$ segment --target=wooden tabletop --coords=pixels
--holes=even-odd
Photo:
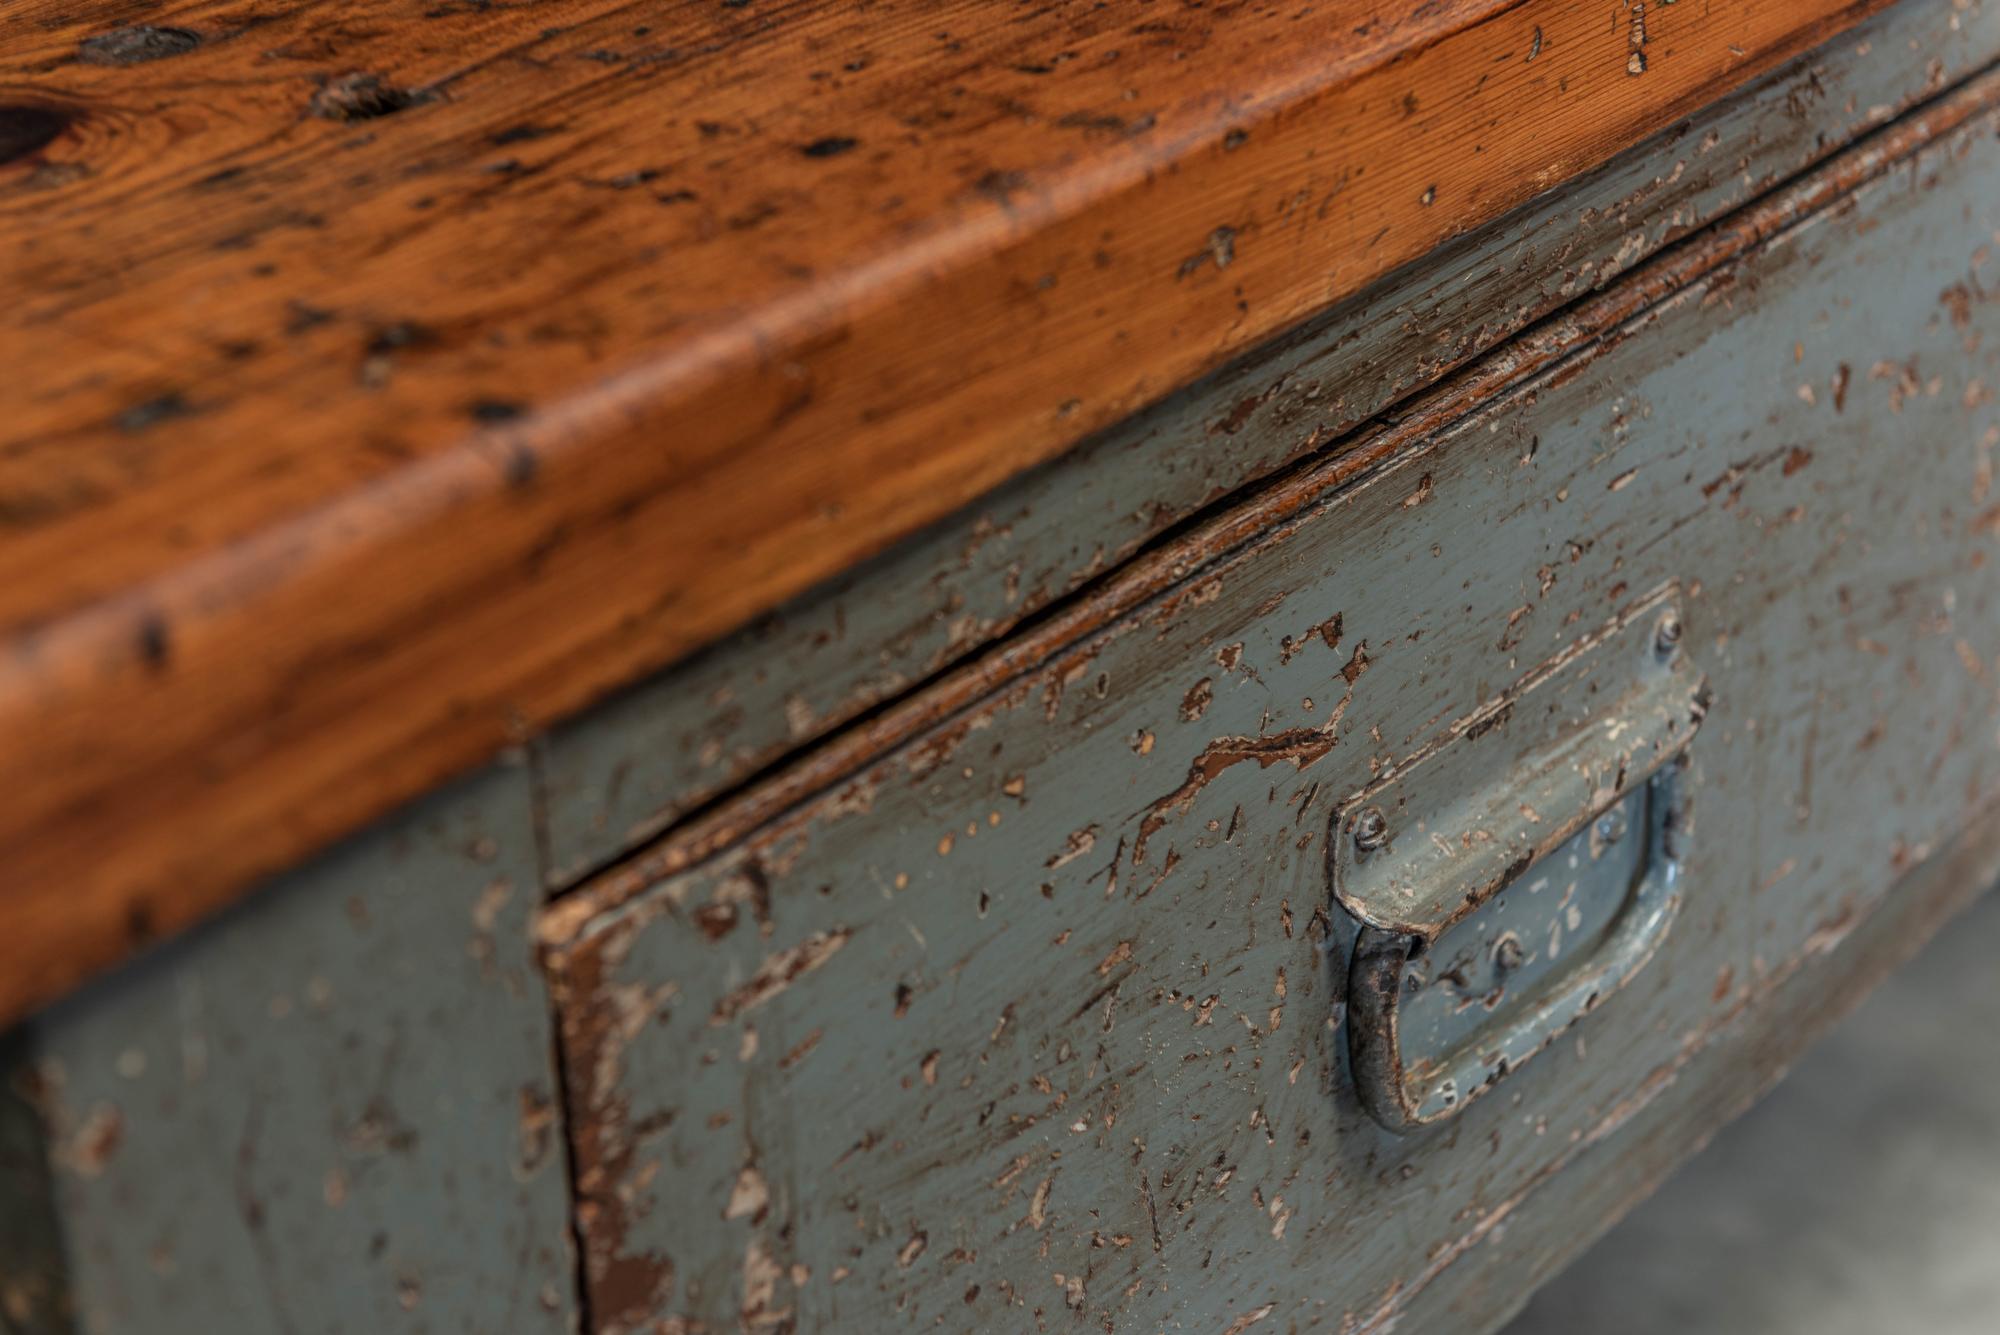
[[[0,20],[0,718],[0,1020],[22,1011],[449,776],[717,636],[1461,231],[1576,173],[1878,7],[1880,0],[1302,0],[1298,3],[735,0],[338,0],[14,0]]]

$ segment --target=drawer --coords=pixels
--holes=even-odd
[[[562,1038],[586,1286],[595,1329],[1006,1330],[1081,1320],[1108,1330],[1385,1329],[1430,1289],[1484,1275],[1496,1323],[1530,1283],[1482,1272],[1479,1250],[1542,1184],[1618,1147],[1615,1133],[1809,962],[1830,958],[1894,883],[1995,797],[2000,620],[1991,552],[2000,319],[1992,302],[2000,159],[1989,79],[1921,128],[1900,130],[1635,273],[1357,442],[1156,550],[1082,606],[940,684],[845,752],[815,760],[715,819],[712,854],[653,876],[641,862],[558,903],[542,923]],[[1547,838],[1507,816],[1526,873],[1590,851],[1597,817],[1627,799],[1674,826],[1672,917],[1591,1004],[1551,1020],[1483,1092],[1427,1125],[1403,1125],[1363,1088],[1354,946],[1368,903],[1336,892],[1371,805],[1404,840],[1483,827],[1450,822],[1558,741],[1629,728],[1631,693],[1668,611],[1693,710],[1653,749],[1664,797],[1643,772],[1569,793]],[[1561,1253],[1594,1224],[1543,1214],[1523,1244]],[[1615,926],[1656,864],[1648,845],[1602,915]],[[1471,923],[1519,878],[1468,880]],[[1409,938],[1448,923],[1372,915]]]

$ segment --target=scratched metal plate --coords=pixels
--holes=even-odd
[[[1554,660],[1532,666],[1465,716],[1446,722],[1412,755],[1384,768],[1343,801],[1328,856],[1335,899],[1357,921],[1428,942],[1579,829],[1618,796],[1669,764],[1692,740],[1708,705],[1708,687],[1689,653],[1658,654],[1654,628],[1667,618],[1678,624],[1680,595],[1671,585],[1649,591],[1602,626],[1580,626]],[[1358,816],[1364,811],[1386,816],[1380,846],[1363,849],[1355,837]]]
[[[1566,302],[1594,289],[1948,83],[2000,57],[2000,6],[1941,0],[1910,0],[1552,195],[1445,247],[1288,338],[1143,412],[707,652],[550,735],[540,755],[553,878],[560,883],[601,864],[721,790],[952,662],[1124,559],[1140,544],[1231,490],[1327,443]]]
[[[1753,1090],[1786,1051],[1792,989],[1897,900],[1883,890],[1985,810],[2000,784],[2000,593],[1991,473],[2000,367],[2000,119],[1989,112],[1843,198],[1823,198],[1767,243],[1654,305],[1498,401],[1117,619],[732,848],[583,923],[554,954],[593,1321],[605,1333],[644,1329],[985,1330],[1081,1321],[1112,1330],[1382,1329],[1451,1301],[1460,1329],[1495,1326],[1588,1221],[1527,1208],[1678,1084]],[[1320,848],[1330,805],[1642,591],[1677,578],[1686,592],[1687,638],[1715,692],[1686,776],[1695,801],[1680,922],[1626,991],[1435,1136],[1393,1137],[1355,1105],[1341,1042],[1341,939]],[[1724,1104],[1674,1100],[1682,1148]]]
[[[1647,790],[1643,785],[1616,802],[1616,827],[1627,836],[1608,842],[1595,826],[1580,831],[1477,911],[1447,928],[1432,947],[1406,964],[1400,1028],[1405,1064],[1441,1057],[1512,1017],[1544,986],[1598,951],[1646,863]]]

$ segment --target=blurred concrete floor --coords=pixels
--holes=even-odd
[[[1504,1335],[2000,1335],[2000,894],[1988,893],[1803,1058],[1780,1085],[1537,1295]]]

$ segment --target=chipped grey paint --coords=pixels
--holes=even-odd
[[[562,1151],[546,994],[526,949],[526,922],[537,895],[525,768],[508,763],[445,791],[272,886],[206,926],[35,1019],[21,1036],[28,1048],[14,1074],[37,1090],[80,1335],[148,1335],[561,1332],[569,1329],[574,1305]]]
[[[1243,484],[1307,455],[1573,298],[1594,289],[1930,93],[2000,56],[2000,6],[1925,0],[1904,4],[1546,198],[1441,249],[1292,335],[1103,434],[690,661],[550,735],[541,754],[553,883],[561,884],[616,855],[715,794],[954,661],[1127,558],[1142,543]]]
[[[1447,1301],[1466,1331],[1498,1325],[1541,1267],[1500,1268],[1496,1244],[1552,1256],[1616,1207],[1576,1220],[1523,1207],[1676,1087],[1751,1092],[1792,1047],[1798,978],[1816,999],[1872,968],[1843,944],[1907,902],[1884,889],[1982,818],[2000,791],[2000,589],[1991,480],[2000,366],[2000,116],[1991,113],[1584,346],[1572,357],[1212,563],[731,848],[577,925],[565,908],[550,959],[566,1034],[581,1221],[597,1329],[1024,1330],[1080,1321],[1105,1330],[1411,1329]],[[1562,1041],[1433,1135],[1395,1137],[1360,1111],[1343,1057],[1339,954],[1321,846],[1330,807],[1619,607],[1672,579],[1686,591],[1686,640],[1715,689],[1685,780],[1694,796],[1681,917],[1652,964]]]

